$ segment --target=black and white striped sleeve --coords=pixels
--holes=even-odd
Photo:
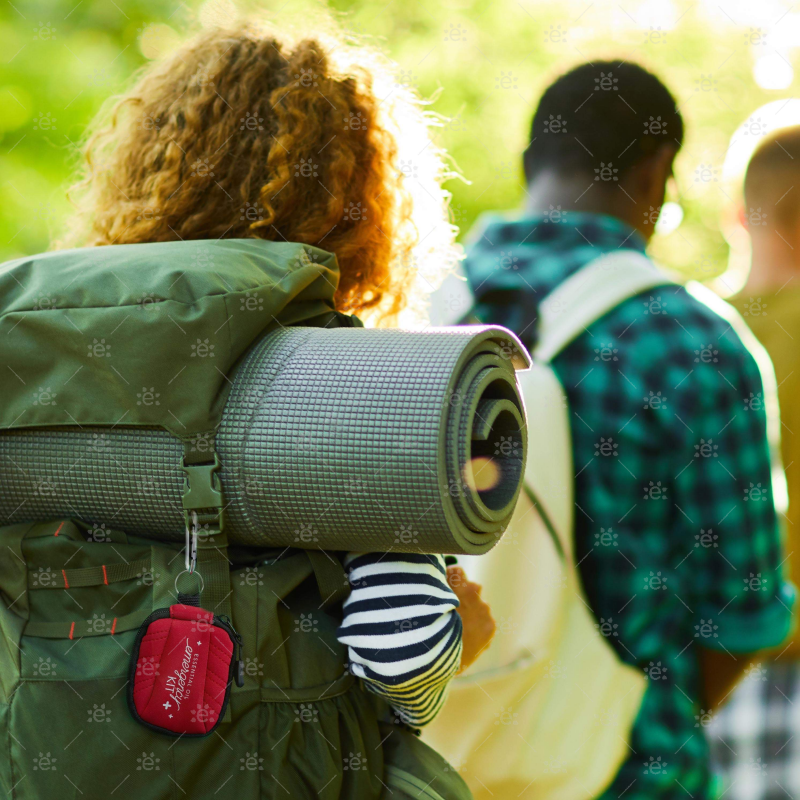
[[[445,700],[448,683],[458,670],[461,659],[461,619],[456,611],[459,601],[447,582],[443,556],[422,554],[350,553],[345,559],[352,590],[344,605],[344,619],[337,632],[338,641],[347,646],[352,672],[363,680],[369,689],[385,697],[405,722],[416,727],[424,726],[435,717]]]

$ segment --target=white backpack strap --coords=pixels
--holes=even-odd
[[[626,299],[655,286],[675,283],[644,254],[634,250],[620,250],[594,259],[555,288],[542,302],[539,308],[538,335],[533,355],[536,360],[548,362],[595,321]]]

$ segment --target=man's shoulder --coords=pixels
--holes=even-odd
[[[600,389],[618,398],[627,397],[636,402],[655,387],[669,388],[669,394],[697,411],[714,403],[720,392],[735,387],[738,392],[744,387],[754,391],[761,381],[756,361],[729,320],[686,287],[675,285],[662,285],[640,293],[626,300],[592,325],[555,360],[554,365],[568,384],[579,375],[581,388],[595,397]],[[583,381],[588,366],[593,368],[588,379]]]
[[[597,333],[606,332],[631,352],[641,351],[648,361],[657,361],[659,354],[685,351],[695,359],[699,354],[694,351],[710,348],[727,357],[748,357],[749,353],[730,317],[738,313],[723,300],[715,296],[712,304],[705,295],[710,290],[693,290],[681,285],[664,285],[647,290],[624,301],[598,323]]]

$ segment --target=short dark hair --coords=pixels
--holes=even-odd
[[[565,175],[592,173],[602,163],[607,166],[611,163],[620,175],[667,142],[679,149],[683,141],[684,124],[674,98],[660,79],[637,64],[621,61],[603,61],[583,64],[561,76],[544,92],[532,120],[530,142],[522,157],[527,182],[547,167]]]

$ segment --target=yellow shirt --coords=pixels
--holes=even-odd
[[[786,530],[789,576],[796,585],[800,585],[800,278],[777,292],[755,296],[747,292],[734,298],[733,303],[743,316],[753,332],[769,353],[774,365],[778,386],[781,420],[781,452],[788,485],[789,507],[785,526]],[[783,646],[775,651],[784,658],[800,659],[800,632],[795,631],[790,647]]]

